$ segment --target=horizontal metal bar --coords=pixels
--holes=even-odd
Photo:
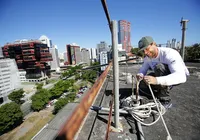
[[[106,63],[108,64],[97,65],[85,68],[82,68],[82,70],[85,70],[92,69],[104,66],[108,65],[110,63]],[[131,58],[124,60],[117,61],[120,62],[118,63],[125,62],[132,60],[135,60],[139,58],[140,57],[135,57],[137,58]]]

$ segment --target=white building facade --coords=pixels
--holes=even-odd
[[[90,54],[88,49],[82,48],[81,51],[82,61],[83,63],[87,63],[89,66],[90,62]]]
[[[91,59],[94,59],[92,60],[97,59],[97,49],[95,48],[91,48],[91,52],[90,50],[91,54]]]
[[[29,82],[27,78],[26,80],[26,71],[19,71],[19,75],[21,83],[22,82]]]
[[[8,95],[15,89],[20,89],[21,87],[21,83],[19,75],[19,73],[16,63],[14,59],[0,59],[0,98],[4,100],[2,101],[7,101],[8,99]]]
[[[100,63],[100,65],[107,64],[108,62],[108,52],[107,51],[103,51],[99,53]],[[101,71],[104,71],[105,70],[107,66],[102,66],[101,69]]]
[[[60,62],[58,54],[58,50],[55,45],[53,47],[49,49],[51,54],[52,54],[52,57],[53,61],[50,61],[51,70],[56,70],[60,68]]]

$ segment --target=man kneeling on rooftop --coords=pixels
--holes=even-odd
[[[146,83],[151,85],[155,95],[163,105],[168,104],[170,103],[171,99],[169,95],[169,89],[174,86],[172,85],[177,85],[181,83],[185,83],[187,79],[187,75],[189,75],[189,72],[182,59],[179,53],[175,50],[171,48],[157,47],[152,37],[148,36],[144,36],[138,43],[139,51],[143,51],[145,55],[144,62],[137,75],[136,75],[138,80],[142,80]],[[148,73],[150,74],[146,75],[149,69],[153,70],[153,73]]]

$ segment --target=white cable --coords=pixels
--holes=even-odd
[[[148,84],[148,86],[152,95],[154,101],[158,110],[159,114],[159,115],[161,118],[164,126],[167,132],[168,136],[167,135],[167,140],[172,140],[172,139],[167,127],[163,117],[159,107],[156,101],[155,97],[151,88],[150,84]]]
[[[150,126],[156,123],[160,118],[160,116],[158,116],[158,118],[154,121],[151,123],[144,123],[143,121],[147,118],[149,118],[151,114],[155,114],[157,115],[159,114],[157,110],[155,110],[156,104],[153,102],[149,102],[149,103],[141,105],[138,104],[137,106],[129,105],[134,107],[124,107],[123,109],[129,112],[134,119],[135,119],[143,125],[148,126]],[[159,104],[159,109],[160,107],[159,111],[161,108],[161,114],[163,115],[166,111],[164,107],[160,102]],[[125,99],[125,103],[126,102],[129,104],[131,104],[131,101],[129,100],[133,99],[129,97]],[[128,100],[130,101],[127,101]]]

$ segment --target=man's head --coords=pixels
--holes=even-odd
[[[139,51],[143,51],[145,55],[149,57],[149,58],[153,58],[157,57],[158,53],[158,48],[157,50],[156,44],[153,39],[153,38],[149,36],[144,36],[146,37],[142,37],[138,43]]]

